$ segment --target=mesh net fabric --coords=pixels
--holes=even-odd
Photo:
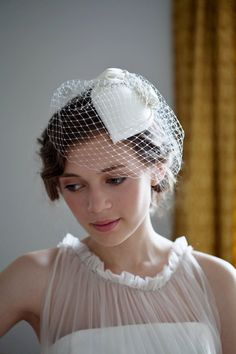
[[[214,298],[207,280],[184,237],[177,239],[174,243],[169,255],[168,262],[160,273],[153,277],[143,277],[129,273],[125,271],[120,274],[115,274],[108,269],[104,269],[104,264],[87,246],[71,235],[67,236],[59,246],[59,251],[50,278],[42,309],[41,320],[41,342],[43,354],[76,354],[83,353],[90,354],[94,353],[101,354],[107,353],[118,354],[222,354],[220,339],[220,331],[219,318]]]
[[[141,172],[151,166],[157,166],[158,162],[165,162],[172,175],[176,176],[181,166],[183,141],[184,135],[183,130],[174,113],[156,88],[142,76],[119,69],[107,69],[97,78],[93,80],[73,80],[63,83],[56,91],[51,99],[52,116],[49,122],[47,130],[49,138],[59,153],[70,161],[95,170],[99,170],[111,161],[111,157],[119,164],[126,166],[126,173],[134,177],[139,176]],[[158,174],[160,169],[150,168],[151,173]],[[82,155],[80,147],[85,147]]]

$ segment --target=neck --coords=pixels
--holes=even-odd
[[[119,245],[109,247],[105,247],[93,241],[91,237],[89,237],[84,241],[92,252],[96,254],[104,263],[105,268],[111,270],[116,273],[120,273],[124,270],[131,272],[142,273],[142,269],[146,267],[155,266],[162,263],[166,260],[168,251],[170,247],[171,242],[158,234],[154,230],[151,223],[150,216],[148,216],[135,232]]]

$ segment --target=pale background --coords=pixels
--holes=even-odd
[[[76,78],[90,79],[95,77],[107,67],[119,67],[141,74],[158,86],[170,105],[173,105],[173,86],[171,42],[171,0],[103,0],[99,1],[81,0],[53,0],[49,1],[23,0],[1,0],[0,7],[1,66],[0,71],[0,194],[0,269],[4,268],[18,256],[29,251],[55,246],[68,231],[78,236],[83,235],[82,231],[62,202],[54,204],[48,201],[38,174],[40,165],[36,152],[36,140],[49,119],[49,107],[50,97],[54,89],[66,80]],[[0,354],[38,354],[39,348],[36,338],[30,326],[22,322],[14,327],[0,342]],[[155,220],[159,232],[168,237],[171,232],[171,213],[169,212],[164,218]]]

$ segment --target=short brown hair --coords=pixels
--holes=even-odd
[[[50,141],[48,133],[48,128],[53,120],[61,116],[65,117],[69,117],[70,121],[74,119],[75,125],[79,132],[85,132],[86,139],[94,137],[96,132],[97,135],[99,126],[99,134],[103,133],[108,134],[107,130],[95,109],[90,96],[87,91],[85,95],[77,96],[71,100],[59,111],[54,114],[49,122],[48,126],[43,132],[40,138],[37,139],[40,148],[38,153],[42,161],[42,168],[40,174],[42,178],[48,195],[51,201],[59,199],[60,195],[58,179],[63,173],[65,168],[66,158],[59,153],[52,142]],[[126,143],[133,147],[134,151],[138,152],[138,158],[143,160],[150,165],[154,165],[161,162],[167,165],[171,158],[171,153],[165,148],[155,145],[152,141],[149,130],[142,133],[143,143],[140,143],[140,134],[135,135],[125,140],[124,143]],[[163,180],[158,185],[153,188],[153,191],[160,193],[168,190],[172,190],[174,185],[175,179],[170,169],[167,168],[166,174]],[[90,105],[95,113],[90,117],[86,117],[86,124],[84,123],[82,107],[87,104]],[[76,112],[81,112],[74,117],[72,112]],[[92,121],[88,125],[88,119]],[[71,144],[73,144],[73,139],[71,139]]]

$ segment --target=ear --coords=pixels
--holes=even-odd
[[[158,185],[163,179],[166,173],[166,165],[165,165],[162,163],[157,163],[159,164],[155,165],[152,171],[151,185],[152,187]]]

